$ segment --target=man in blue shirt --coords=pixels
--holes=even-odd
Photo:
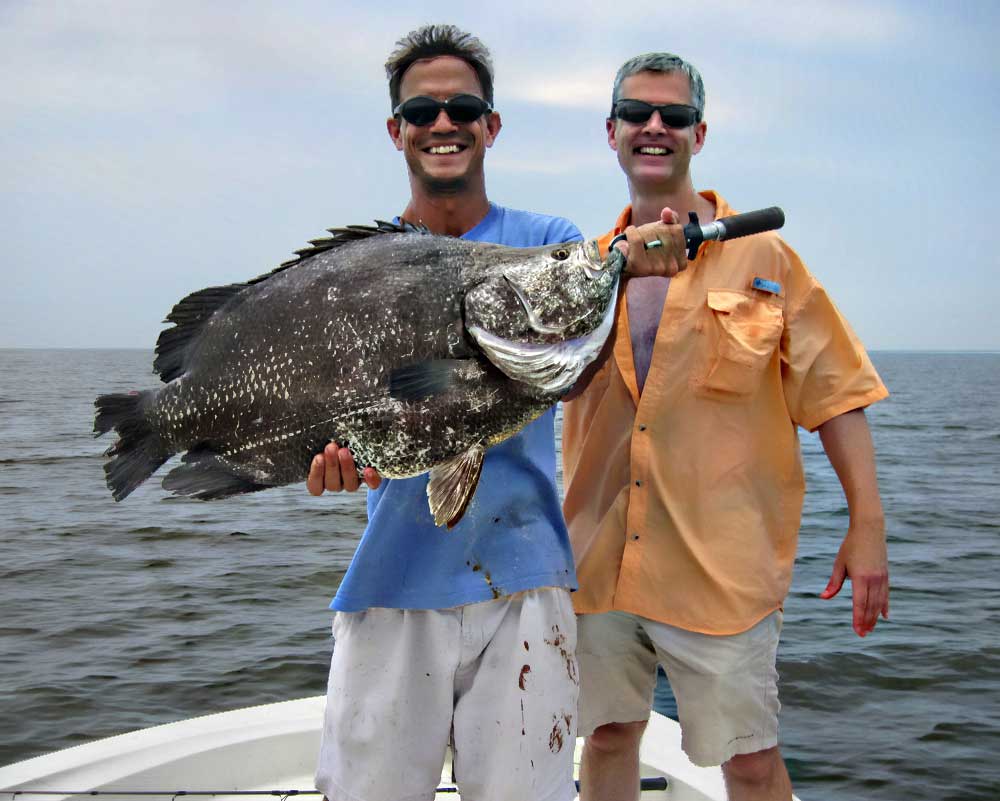
[[[449,740],[453,744],[455,776],[463,795],[481,801],[567,801],[575,796],[572,773],[578,683],[575,656],[575,622],[569,592],[576,587],[573,560],[555,481],[554,411],[550,410],[514,437],[487,451],[478,488],[461,521],[451,530],[436,526],[427,509],[426,476],[382,481],[373,469],[365,469],[369,523],[333,603],[335,643],[316,786],[332,801],[392,801],[433,798]],[[402,38],[386,64],[393,114],[387,122],[389,136],[406,161],[412,195],[400,217],[438,233],[522,248],[582,239],[579,230],[567,220],[505,208],[487,200],[483,158],[501,130],[501,119],[494,111],[490,54],[478,39],[451,26],[425,26]],[[312,494],[360,486],[350,451],[333,443],[314,460],[307,486]],[[641,232],[646,240],[677,235],[663,226]]]

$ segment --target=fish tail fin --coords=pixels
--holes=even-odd
[[[96,437],[114,429],[120,437],[104,454],[110,458],[104,465],[107,485],[116,501],[121,501],[130,494],[168,459],[171,454],[145,417],[144,410],[149,398],[154,395],[155,391],[116,393],[99,396],[95,402],[96,411],[94,429]]]

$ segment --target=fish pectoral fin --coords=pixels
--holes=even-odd
[[[427,486],[428,503],[436,525],[445,525],[450,529],[460,521],[477,486],[481,473],[486,448],[477,445],[452,460],[436,466],[430,471],[430,479]]]
[[[182,464],[169,472],[162,482],[163,488],[177,495],[191,496],[201,500],[213,500],[257,491],[269,488],[271,484],[263,484],[241,474],[237,468],[226,461],[217,453],[206,447],[199,447],[188,451],[182,458]]]
[[[445,394],[462,380],[463,370],[469,365],[469,360],[453,359],[440,359],[416,363],[393,370],[389,376],[389,394],[394,399],[408,401],[420,400],[435,395]]]

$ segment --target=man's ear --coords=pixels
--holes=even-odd
[[[500,114],[496,112],[491,112],[486,118],[486,134],[484,140],[486,147],[491,147],[499,133],[501,129],[502,125]]]
[[[387,131],[397,150],[402,151],[403,149],[403,142],[401,128],[401,121],[394,117],[391,117],[386,120],[386,125]]]
[[[611,118],[606,118],[606,127],[609,147],[613,150],[617,152],[617,145],[615,133],[615,120]]]
[[[707,124],[705,121],[701,121],[696,124],[694,131],[694,141],[692,147],[692,154],[696,154],[700,152],[704,145],[707,132]]]

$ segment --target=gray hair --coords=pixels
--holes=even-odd
[[[612,110],[620,98],[621,86],[625,79],[639,73],[648,71],[664,73],[681,72],[688,77],[690,89],[691,103],[699,111],[699,119],[704,117],[705,94],[703,81],[701,75],[693,65],[676,55],[665,52],[653,52],[631,58],[620,67],[615,78],[612,96]]]
[[[400,102],[400,86],[405,73],[416,61],[441,56],[452,56],[464,60],[475,72],[481,86],[484,100],[493,107],[493,67],[489,51],[479,39],[453,25],[427,25],[410,32],[396,42],[396,46],[384,65],[389,82],[391,108],[396,108]]]

